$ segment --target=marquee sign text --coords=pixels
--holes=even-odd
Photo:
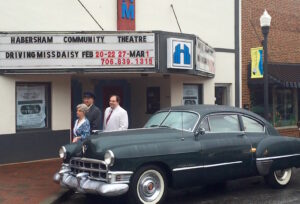
[[[46,34],[4,34],[0,35],[0,69],[37,69],[60,68],[144,68],[155,67],[155,37],[153,33],[120,33],[118,34],[52,34],[54,35]]]

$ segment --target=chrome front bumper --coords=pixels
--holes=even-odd
[[[55,174],[53,178],[55,182],[60,184],[63,187],[71,189],[80,193],[101,194],[99,195],[106,196],[117,196],[125,194],[128,190],[130,186],[126,183],[108,183],[101,181],[90,179],[88,173],[78,173],[76,176],[72,174],[70,169],[66,167],[63,167],[59,172]]]

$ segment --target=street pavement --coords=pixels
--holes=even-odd
[[[54,183],[52,179],[54,174],[59,168],[61,164],[61,160],[58,159],[54,160],[49,160],[34,162],[0,166],[0,204],[33,204],[37,203],[46,204],[108,204],[124,204],[126,197],[110,198],[106,198],[98,196],[87,196],[75,193],[62,188],[58,185]],[[290,204],[300,204],[300,168],[294,171],[292,180],[290,184],[287,188],[280,190],[271,189],[264,183],[263,179],[259,177],[243,179],[227,182],[227,186],[217,186],[199,187],[190,189],[178,190],[171,190],[166,201],[167,204],[179,204],[183,203],[190,204],[212,204],[216,203],[233,204],[246,204],[250,203],[257,204],[279,204],[283,203]]]
[[[165,203],[168,204],[182,204],[180,203],[189,204],[234,204],[300,204],[300,168],[293,171],[293,177],[289,186],[284,189],[277,190],[271,188],[265,184],[263,178],[257,177],[243,179],[227,182],[226,186],[213,186],[199,187],[190,189],[178,190],[170,192]],[[67,192],[52,204],[96,204],[124,204],[126,197],[112,198],[105,198],[98,196],[87,196],[77,193]]]

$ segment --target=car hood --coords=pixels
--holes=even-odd
[[[83,144],[87,146],[87,150],[84,156],[92,158],[96,156],[103,156],[106,150],[114,150],[126,146],[134,146],[138,145],[159,143],[168,142],[174,141],[179,139],[182,135],[187,133],[176,129],[166,128],[143,128],[139,129],[135,129],[123,131],[106,132],[98,133],[98,135],[94,135],[88,140]]]

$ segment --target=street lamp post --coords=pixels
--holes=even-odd
[[[260,18],[260,23],[262,31],[264,38],[263,42],[264,58],[263,74],[264,82],[264,116],[266,120],[269,120],[269,103],[268,78],[268,35],[271,21],[271,17],[266,10],[265,10],[263,14]]]

